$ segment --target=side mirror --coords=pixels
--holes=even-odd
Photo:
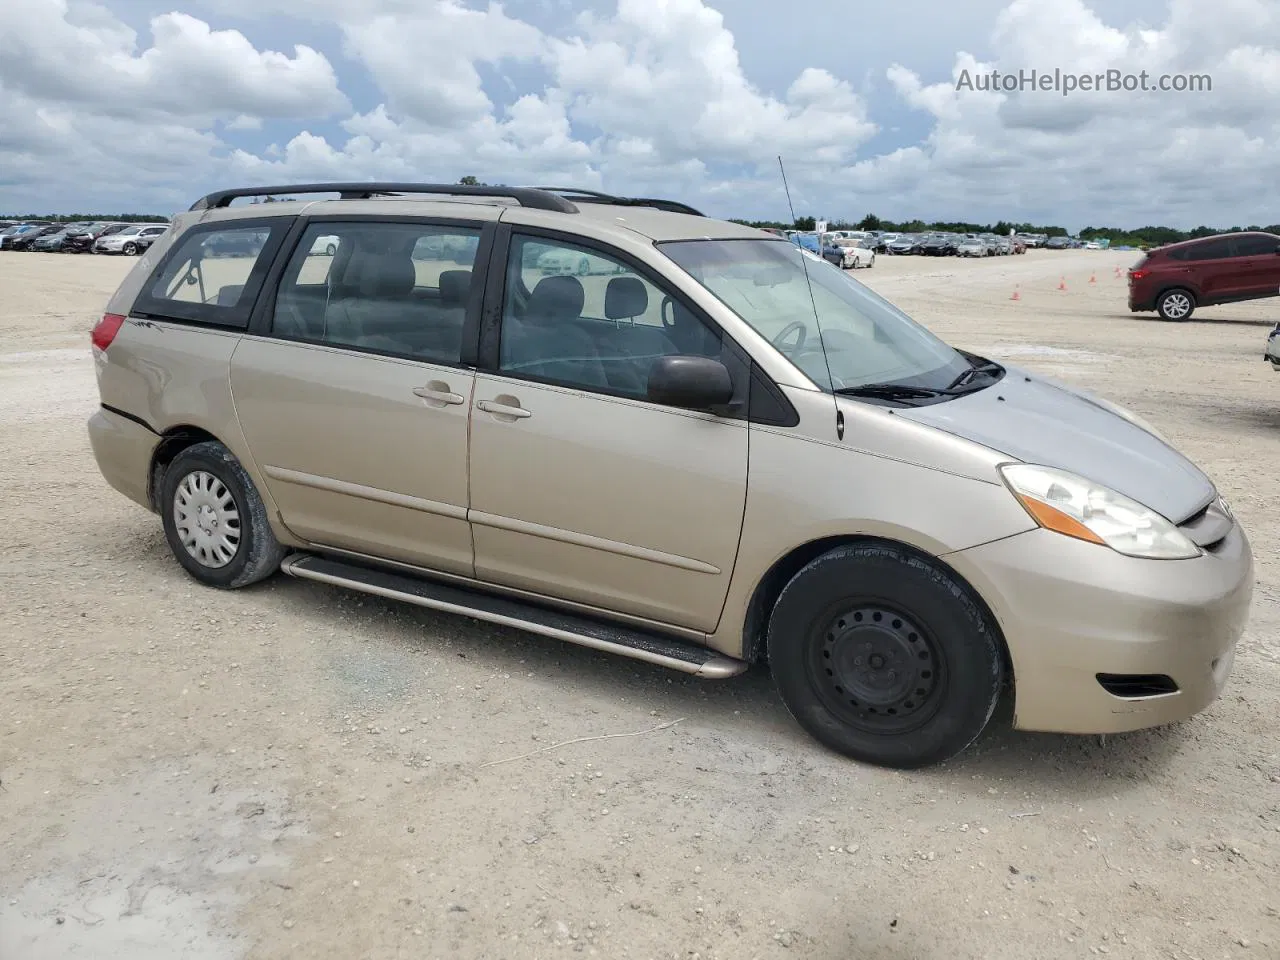
[[[705,410],[730,403],[733,397],[733,384],[727,368],[720,361],[705,357],[691,356],[663,356],[655,361],[649,372],[647,398],[652,402],[688,409]]]

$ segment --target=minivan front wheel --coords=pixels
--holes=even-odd
[[[212,441],[194,444],[180,452],[166,468],[157,500],[167,540],[174,555],[189,574],[206,585],[224,589],[234,589],[254,583],[275,573],[285,552],[268,524],[266,508],[247,473],[232,453],[220,443]]]
[[[1195,308],[1195,300],[1193,295],[1188,291],[1180,289],[1165,291],[1157,300],[1156,309],[1161,318],[1167,321],[1183,321],[1190,318]]]
[[[839,547],[810,562],[784,588],[774,608],[768,629],[768,660],[781,697],[798,723],[823,744],[853,759],[887,767],[916,768],[944,761],[963,751],[983,732],[998,702],[1003,676],[1003,661],[996,629],[966,589],[945,570],[908,550],[886,543],[864,543]]]

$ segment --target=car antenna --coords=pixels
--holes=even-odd
[[[807,265],[808,258],[804,255],[804,248],[798,245],[800,254],[802,268],[804,272],[823,358],[828,377],[828,384],[832,391],[831,395],[836,414],[836,424],[837,438],[842,440],[844,433],[844,417],[834,393],[834,382],[816,305],[812,284]],[[798,223],[785,172],[782,155],[778,155],[778,163],[794,227]],[[819,235],[818,242],[821,250],[822,239]]]

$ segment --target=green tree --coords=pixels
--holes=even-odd
[[[474,186],[481,185],[479,180],[474,175],[467,175],[460,178],[459,185]]]
[[[870,212],[858,223],[857,228],[864,231],[884,230],[883,223],[880,218]]]
[[[794,222],[793,228],[800,231],[810,232],[816,229],[816,218],[812,216],[798,217]]]

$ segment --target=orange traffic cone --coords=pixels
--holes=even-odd
[[[1121,278],[1122,274],[1121,273],[1121,269],[1117,266],[1114,268],[1115,272],[1115,278]]]
[[[1010,300],[1015,301],[1020,301],[1020,293],[1017,285],[1015,285],[1015,289],[1010,298]]]
[[[1096,273],[1091,273],[1091,276],[1089,282],[1092,285],[1097,283],[1096,277]]]
[[[1058,286],[1058,290],[1062,291],[1066,291],[1067,287],[1065,279],[1065,276],[1061,276],[1060,282]]]

